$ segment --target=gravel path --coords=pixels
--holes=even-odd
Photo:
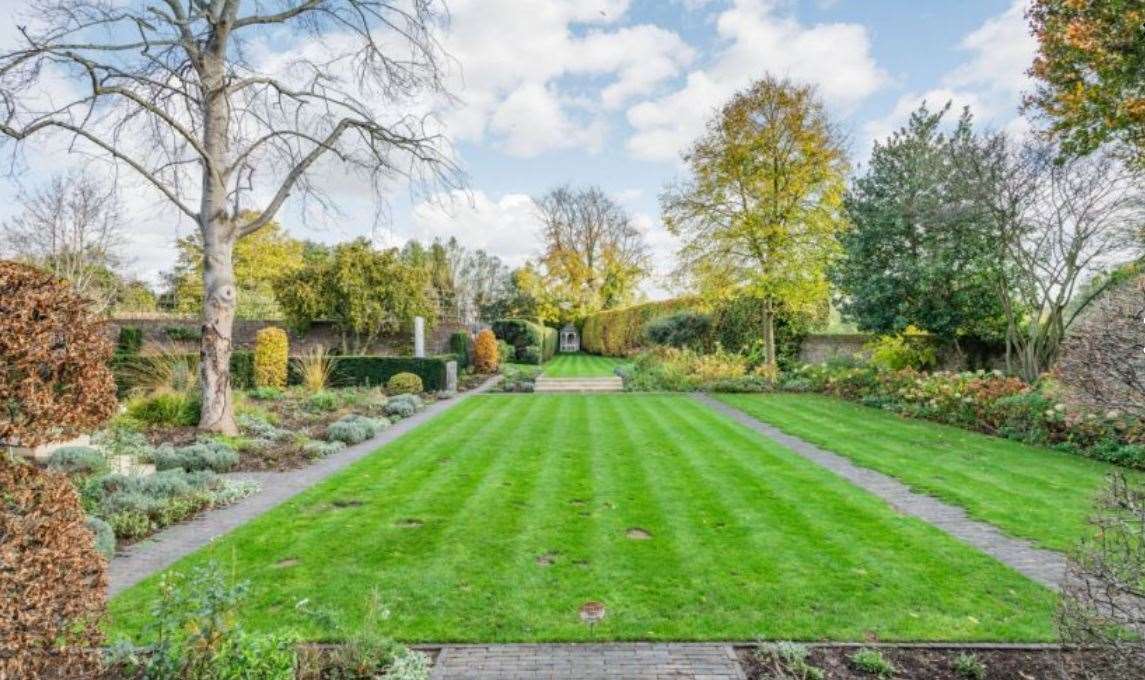
[[[235,473],[230,477],[257,481],[261,487],[259,492],[234,504],[206,512],[189,521],[171,526],[140,542],[120,550],[109,563],[109,595],[113,596],[156,572],[163,570],[181,558],[312,486],[459,403],[471,395],[489,390],[498,378],[492,378],[477,388],[445,400],[439,400],[416,414],[389,427],[376,437],[319,460],[304,468],[283,472]]]
[[[1036,547],[1030,542],[1005,535],[992,525],[970,518],[962,508],[948,504],[931,496],[915,492],[893,477],[856,465],[843,456],[829,452],[798,438],[785,433],[705,394],[697,394],[696,399],[739,423],[773,440],[803,457],[830,470],[852,483],[882,498],[902,513],[916,517],[977,548],[1035,581],[1059,591],[1065,578],[1065,557],[1061,553]]]

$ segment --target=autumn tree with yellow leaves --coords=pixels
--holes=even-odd
[[[799,315],[819,312],[826,306],[829,294],[827,268],[840,250],[837,237],[848,225],[842,208],[848,165],[842,139],[813,88],[768,76],[733,97],[708,124],[706,132],[684,155],[691,176],[667,188],[660,201],[667,230],[682,239],[677,276],[708,299],[717,300],[744,293],[763,301],[765,362],[775,364],[775,318],[781,314]]]

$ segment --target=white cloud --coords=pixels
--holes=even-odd
[[[871,56],[869,35],[862,25],[843,23],[802,24],[788,12],[787,4],[776,0],[738,0],[717,16],[717,35],[726,43],[707,67],[689,73],[682,88],[665,96],[634,105],[628,111],[628,121],[635,131],[628,143],[628,150],[637,157],[654,160],[671,160],[702,131],[704,123],[714,109],[735,92],[767,73],[816,85],[827,102],[846,111],[884,85],[889,78]]]
[[[517,193],[506,194],[497,199],[492,198],[482,191],[474,191],[467,195],[462,192],[440,195],[419,203],[412,209],[413,225],[412,233],[403,233],[399,240],[403,242],[411,237],[427,243],[438,237],[445,239],[456,235],[468,248],[485,250],[501,258],[510,267],[520,266],[527,259],[538,254],[540,250],[538,235],[540,227],[531,197]]]
[[[532,0],[526,8],[513,0],[461,0],[451,4],[451,28],[442,43],[460,66],[452,87],[463,103],[446,115],[452,137],[475,142],[491,141],[510,155],[532,157],[553,149],[580,147],[596,148],[604,137],[606,112],[623,106],[634,98],[651,94],[664,82],[676,76],[694,57],[694,52],[676,33],[650,25],[614,27],[627,11],[627,0]],[[589,96],[575,96],[577,81],[588,81]]]
[[[603,140],[603,123],[599,120],[593,120],[581,125],[567,115],[559,95],[554,88],[537,83],[528,83],[518,88],[499,104],[490,118],[487,129],[500,139],[502,148],[507,154],[523,157],[532,157],[549,150],[564,148],[586,148],[597,151]]]
[[[867,123],[863,128],[866,139],[861,148],[868,151],[873,140],[881,140],[905,123],[909,114],[925,100],[933,111],[950,101],[955,112],[967,105],[977,121],[1020,135],[1029,130],[1028,121],[1021,117],[1018,109],[1022,92],[1030,85],[1026,72],[1032,62],[1037,43],[1029,31],[1025,18],[1026,0],[1016,0],[1004,13],[990,18],[960,41],[959,48],[968,53],[968,58],[941,78],[941,86],[924,92],[912,92],[901,96],[887,116]]]

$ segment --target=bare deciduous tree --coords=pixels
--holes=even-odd
[[[1057,370],[1059,377],[1089,406],[1119,411],[1140,418],[1145,418],[1145,275],[1140,274],[1127,280],[1117,282],[1102,295],[1080,319],[1065,341]]]
[[[123,218],[118,196],[114,186],[84,172],[56,174],[44,185],[34,190],[21,192],[17,198],[22,211],[0,227],[0,251],[7,256],[49,271],[70,282],[78,294],[92,301],[92,312],[101,313],[112,305],[118,295],[117,274],[123,264]]]
[[[1141,678],[1145,672],[1145,648],[1140,637],[1145,628],[1145,486],[1120,474],[1114,474],[1109,477],[1107,487],[1098,498],[1090,522],[1091,528],[1069,556],[1057,619],[1058,634],[1065,644],[1081,647],[1090,658],[1074,677],[1105,680]]]
[[[17,141],[54,133],[62,135],[72,150],[95,155],[118,167],[132,170],[198,226],[205,249],[203,335],[201,351],[202,429],[234,432],[228,368],[236,295],[233,262],[234,242],[268,224],[292,194],[316,200],[326,209],[332,206],[314,176],[318,164],[333,161],[368,181],[377,192],[393,176],[455,187],[459,174],[430,116],[408,113],[447,95],[443,85],[443,55],[435,36],[446,17],[437,0],[136,0],[112,3],[99,0],[34,0],[35,26],[20,28],[21,46],[0,56],[0,133]],[[236,219],[253,208],[250,219]]]
[[[997,286],[1007,317],[1007,359],[1012,370],[1031,382],[1054,364],[1066,334],[1081,312],[1104,291],[1104,285],[1086,286],[1097,274],[1141,255],[1137,232],[1145,218],[1145,194],[1141,192],[1142,176],[1110,154],[1098,153],[1083,157],[1062,158],[1055,146],[1037,142],[1016,148],[1004,136],[998,135],[983,141],[986,146],[970,181],[981,181],[978,201],[990,214],[986,222],[998,249]]]
[[[563,185],[534,200],[535,207],[542,222],[543,261],[549,274],[567,289],[562,297],[570,298],[582,311],[589,312],[622,304],[632,297],[640,280],[649,271],[649,254],[643,236],[624,209],[596,186],[578,190]]]

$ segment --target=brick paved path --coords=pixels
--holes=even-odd
[[[402,420],[389,427],[376,437],[324,458],[304,468],[284,472],[234,473],[231,477],[258,481],[261,487],[259,492],[232,505],[209,511],[190,521],[171,526],[143,541],[119,551],[109,564],[109,595],[113,596],[150,575],[169,566],[179,559],[305,490],[462,401],[471,395],[488,390],[497,382],[495,377],[477,388],[448,399],[435,402],[413,416]]]
[[[785,433],[705,394],[698,394],[697,399],[741,424],[773,440],[803,457],[828,469],[854,484],[884,499],[899,511],[927,522],[999,560],[1033,580],[1059,590],[1065,578],[1065,556],[1058,552],[1039,548],[1027,541],[1007,536],[991,525],[971,518],[962,508],[948,504],[928,495],[917,493],[896,479],[870,469],[859,467],[843,456],[828,452],[803,440]]]
[[[443,648],[430,675],[431,680],[461,679],[474,680],[587,680],[608,679],[643,680],[746,680],[731,645],[692,643],[609,643],[605,644],[549,644],[469,645]]]

